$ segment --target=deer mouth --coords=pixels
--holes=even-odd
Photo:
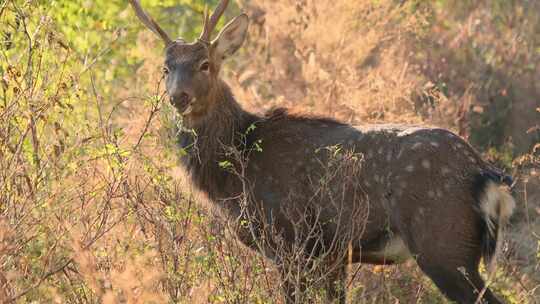
[[[178,111],[180,114],[185,115],[189,114],[192,110],[192,104],[194,99],[190,97],[190,96],[186,94],[181,94],[183,95],[177,98],[171,98],[171,103]]]

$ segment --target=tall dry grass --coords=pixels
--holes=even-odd
[[[148,32],[141,32],[131,50],[143,57],[135,75],[127,76],[128,87],[102,87],[93,63],[101,57],[82,59],[63,42],[57,26],[64,21],[47,18],[45,12],[17,2],[0,2],[0,21],[11,26],[18,24],[11,41],[28,51],[17,56],[2,48],[0,128],[0,302],[109,303],[281,303],[278,275],[270,262],[240,245],[217,213],[203,203],[174,163],[178,153],[167,134],[171,109],[163,99],[160,70],[159,45]],[[239,3],[252,17],[251,33],[242,53],[232,60],[224,74],[242,105],[259,113],[273,106],[288,106],[329,116],[354,124],[373,122],[424,123],[450,128],[469,138],[492,160],[507,167],[519,178],[514,190],[520,206],[493,287],[511,303],[539,303],[540,201],[538,130],[538,91],[539,60],[537,31],[540,21],[536,2],[514,1],[497,12],[489,3],[458,6],[452,1],[439,1],[437,5],[416,1],[291,1],[253,0]],[[349,298],[359,303],[447,303],[412,261],[403,265],[383,267],[351,265],[348,283]],[[312,294],[314,303],[325,301],[316,289]],[[114,41],[102,49],[116,47]]]

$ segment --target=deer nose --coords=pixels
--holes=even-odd
[[[176,107],[182,109],[188,106],[188,105],[192,99],[192,96],[188,93],[184,91],[175,94],[171,96],[171,103]]]

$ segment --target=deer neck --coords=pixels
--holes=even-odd
[[[216,98],[213,109],[202,119],[196,123],[189,123],[189,128],[181,128],[178,133],[179,146],[187,153],[181,159],[182,164],[188,172],[195,186],[207,194],[213,202],[234,196],[238,190],[235,182],[238,178],[231,178],[230,173],[218,163],[228,160],[224,150],[230,148],[241,149],[242,135],[250,124],[257,120],[256,116],[242,109],[232,94],[229,87],[221,81],[212,98]]]

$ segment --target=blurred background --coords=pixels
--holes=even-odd
[[[169,135],[172,111],[162,91],[162,43],[142,26],[125,0],[0,0],[0,302],[13,303],[282,303],[276,288],[280,282],[271,264],[238,244],[186,181],[176,163],[179,153]],[[433,1],[409,0],[239,0],[232,3],[219,26],[244,10],[251,18],[250,34],[243,48],[226,65],[222,74],[245,109],[261,113],[274,106],[286,106],[339,119],[352,124],[387,122],[428,124],[450,129],[467,139],[485,158],[515,177],[514,193],[519,205],[492,288],[510,303],[540,303],[540,0],[437,0]],[[349,298],[359,303],[448,303],[412,261],[403,265],[382,267],[352,265],[348,284]],[[142,5],[171,35],[191,41],[200,33],[204,6],[214,7],[216,0],[141,0]],[[325,299],[314,295],[314,303]]]

